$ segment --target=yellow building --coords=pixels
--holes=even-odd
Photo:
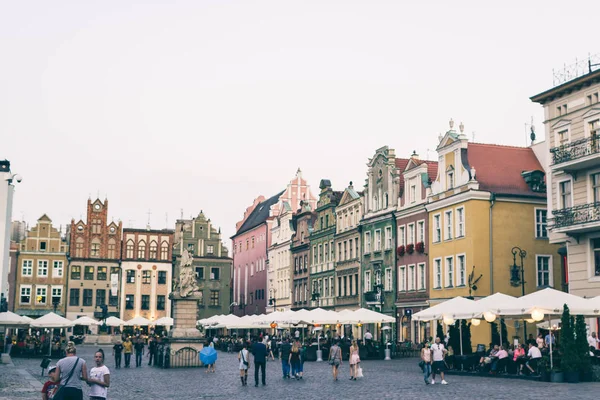
[[[480,298],[499,292],[517,297],[547,287],[560,288],[563,278],[558,246],[550,244],[547,237],[546,187],[544,177],[545,156],[543,143],[530,147],[513,147],[487,144],[469,143],[461,125],[459,134],[454,130],[452,121],[449,130],[438,144],[438,176],[432,184],[427,206],[429,225],[430,306],[458,296]],[[479,327],[471,326],[472,345],[483,344],[488,345],[491,341],[490,324],[483,321]],[[523,337],[523,321],[506,320],[508,340],[511,344],[514,336]],[[521,250],[527,252],[523,260],[524,286],[520,276]],[[525,328],[535,336],[535,326],[530,325]],[[475,279],[482,277],[475,283],[468,281],[471,273]],[[518,271],[511,267],[516,263]]]

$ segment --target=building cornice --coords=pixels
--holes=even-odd
[[[430,212],[459,203],[463,203],[470,200],[478,200],[489,201],[491,198],[491,192],[477,191],[469,190],[471,191],[464,192],[427,204],[425,208],[427,212]]]

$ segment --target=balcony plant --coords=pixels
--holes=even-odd
[[[401,257],[404,256],[406,250],[404,245],[400,245],[397,249],[397,255]]]
[[[408,244],[406,248],[406,252],[409,254],[413,254],[415,249],[415,248],[414,244],[410,243],[412,244]]]
[[[416,243],[415,249],[418,253],[423,254],[425,250],[424,243],[423,241]]]

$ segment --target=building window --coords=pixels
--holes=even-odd
[[[47,277],[48,273],[48,261],[46,260],[38,260],[37,271],[37,276],[40,277]]]
[[[415,227],[414,223],[410,223],[412,224],[408,224],[408,234],[407,243],[410,244],[414,244],[415,242]]]
[[[411,185],[410,190],[410,202],[412,203],[416,202],[416,185]]]
[[[149,259],[151,260],[155,260],[157,259],[158,251],[158,245],[156,241],[152,241],[150,244],[149,249]]]
[[[142,295],[141,298],[141,310],[149,310],[150,308],[150,296],[148,295]]]
[[[79,306],[80,304],[80,289],[78,288],[71,288],[69,292],[69,306]]]
[[[465,286],[466,284],[466,270],[465,255],[459,255],[458,257],[457,255],[458,273],[458,286]]]
[[[381,251],[381,230],[375,230],[375,251]]]
[[[567,128],[566,130],[564,130],[557,132],[557,146],[560,146],[567,145],[569,141],[569,132]]]
[[[76,240],[75,247],[75,257],[83,257],[84,241],[84,239],[80,237],[79,236]]]
[[[117,307],[118,305],[118,295],[113,296],[111,291],[110,293],[109,291],[109,306],[113,307]]]
[[[390,268],[386,268],[385,271],[385,280],[384,285],[385,291],[392,291],[393,289],[392,269]]]
[[[220,268],[218,267],[211,267],[210,280],[220,280]]]
[[[371,253],[371,232],[365,232],[365,254]]]
[[[134,309],[135,297],[134,295],[126,295],[126,307],[124,307],[128,310],[132,310]]]
[[[85,266],[84,280],[93,280],[94,278],[94,267],[92,266]]]
[[[418,222],[417,223],[417,233],[418,237],[417,238],[417,242],[425,242],[424,237],[425,234],[424,229],[424,221],[420,221]]]
[[[214,245],[208,245],[207,248],[207,254],[211,255],[214,254]]]
[[[415,289],[415,265],[410,265],[408,269],[408,290],[410,291],[414,291]]]
[[[90,251],[90,256],[93,257],[100,257],[100,249],[101,245],[100,240],[96,238],[97,239],[93,239],[91,244]]]
[[[73,280],[77,280],[81,279],[81,266],[71,266],[71,279]]]
[[[591,180],[592,192],[593,196],[592,198],[594,203],[599,203],[600,201],[600,173],[596,173],[591,175]]]
[[[364,287],[364,291],[367,292],[372,290],[371,285],[371,271],[365,271]]]
[[[107,267],[103,266],[99,266],[97,269],[97,280],[106,280],[107,278]]]
[[[462,207],[456,209],[456,238],[460,238],[465,236],[464,221],[464,207]]]
[[[107,257],[110,259],[115,259],[117,258],[116,253],[116,243],[115,239],[111,238],[108,242],[108,250]]]
[[[324,244],[324,261],[329,261],[329,246],[326,242],[326,244]]]
[[[166,299],[164,295],[158,295],[157,298],[157,304],[156,308],[160,311],[165,310],[165,303]]]
[[[399,291],[406,291],[406,267],[404,266],[400,266],[399,269],[398,273],[399,275]]]
[[[572,207],[571,196],[571,181],[564,181],[559,183],[560,206],[562,208],[568,208]]]
[[[219,306],[219,294],[220,292],[216,290],[211,290],[210,295],[210,305],[213,306]]]
[[[453,257],[447,257],[445,262],[446,264],[446,287],[450,287],[449,288],[453,287],[454,283],[454,266],[453,261],[454,261]]]
[[[433,216],[433,220],[434,224],[433,223],[434,233],[434,242],[440,242],[441,240],[441,222],[440,215],[438,214]]]
[[[453,189],[454,187],[454,171],[452,168],[452,170],[447,172],[447,184],[448,190]]]
[[[45,241],[41,241],[40,244],[40,251],[43,252],[47,250],[47,242]]]
[[[58,305],[62,304],[62,287],[60,286],[56,286],[58,287],[52,287],[52,291],[51,296],[52,304],[56,304]]]
[[[142,284],[150,284],[151,282],[151,271],[149,270],[145,270],[143,271],[142,272]]]
[[[167,260],[168,258],[169,250],[169,246],[166,242],[162,242],[161,247],[161,260]],[[240,246],[240,251],[241,249],[241,244]]]
[[[316,246],[314,246],[312,247],[313,255],[313,265],[317,264],[317,250]]]
[[[440,289],[441,289],[442,275],[441,259],[435,259],[434,262],[435,283],[435,288]]]
[[[419,275],[419,290],[425,290],[426,286],[425,285],[426,280],[425,271],[425,265],[424,263],[418,265]]]
[[[36,304],[46,305],[47,301],[47,287],[45,286],[37,286],[36,289]]]
[[[167,272],[165,271],[159,271],[158,274],[158,284],[166,284],[167,278]]]
[[[93,302],[93,290],[91,289],[83,289],[83,306],[92,306]]]
[[[536,237],[537,238],[547,238],[547,209],[536,209],[535,212]]]
[[[406,229],[404,225],[400,227],[399,228],[399,237],[398,239],[399,245],[404,246],[406,246],[406,237],[405,233]]]
[[[135,283],[135,279],[136,271],[134,270],[127,270],[126,273],[126,283],[130,284],[134,284]]]
[[[140,240],[138,244],[137,258],[139,259],[143,259],[147,256],[145,256],[146,248],[146,244],[144,240]]]
[[[32,290],[31,286],[29,286],[21,285],[20,290],[20,304],[30,304],[31,302],[31,290]]]
[[[106,304],[106,290],[104,289],[97,289],[96,292],[96,306],[102,306]]]
[[[33,260],[23,260],[22,267],[21,275],[24,276],[32,276],[33,272],[32,266]]]
[[[62,277],[63,275],[63,261],[53,261],[53,271],[52,276],[55,277]]]
[[[345,240],[343,243],[343,250],[344,248],[343,255],[343,259],[341,256],[339,259],[340,261],[347,260],[347,243]]]
[[[552,273],[551,269],[552,265],[551,256],[541,255],[536,255],[537,273],[537,287],[551,287],[553,283],[552,280]]]
[[[126,258],[131,259],[134,257],[134,243],[131,239],[127,241],[126,248]]]
[[[388,250],[392,249],[393,245],[392,244],[392,228],[390,227],[385,227],[385,249]]]
[[[446,231],[445,232],[445,240],[449,240],[452,239],[453,223],[453,215],[452,211],[446,211],[445,214]]]
[[[195,268],[196,272],[196,278],[199,280],[203,280],[204,278],[204,267],[200,266]],[[247,268],[249,267],[247,266],[246,266]]]

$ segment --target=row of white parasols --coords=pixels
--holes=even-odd
[[[0,326],[21,328],[25,327],[38,328],[66,328],[78,325],[86,326],[95,325],[101,325],[105,322],[96,320],[87,316],[83,316],[75,320],[70,320],[52,312],[50,312],[39,318],[33,319],[10,312],[0,312]],[[128,326],[173,326],[173,319],[169,317],[165,317],[152,321],[140,316],[134,318],[128,321],[124,321],[116,317],[112,316],[106,319],[106,325],[111,327]]]

